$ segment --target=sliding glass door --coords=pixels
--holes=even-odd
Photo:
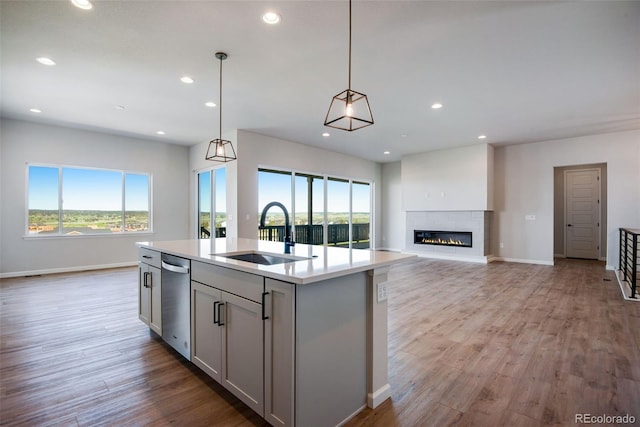
[[[295,172],[260,169],[258,173],[259,205],[259,216],[270,201],[278,201],[285,206],[289,214],[295,240],[299,243],[359,248],[371,248],[370,239],[372,223],[371,198],[371,184],[367,182]],[[280,208],[272,207],[265,216],[265,225],[258,230],[259,239],[282,241],[284,237],[284,214]]]
[[[211,238],[213,233],[213,237],[226,237],[226,168],[219,168],[210,170],[202,171],[197,173],[198,193],[198,205],[197,232],[198,238]]]
[[[285,208],[290,221],[289,225],[293,225],[292,208],[292,173],[270,170],[259,170],[258,175],[258,219],[264,214],[264,226],[259,225],[258,236],[259,240],[283,241],[286,234],[285,223],[286,216],[284,211],[279,206],[271,206],[267,212],[264,211],[266,206],[272,202],[280,202]]]
[[[372,222],[371,221],[371,187],[369,183],[365,182],[356,182],[355,180],[352,184],[352,193],[351,216],[352,231],[351,234],[352,247],[362,249],[371,247],[370,240]]]
[[[348,180],[333,178],[328,178],[327,183],[327,226],[328,238],[327,243],[334,246],[349,247],[350,238],[349,234],[350,212],[350,184]]]
[[[295,174],[295,240],[300,243],[322,245],[324,241],[324,177],[305,174]]]

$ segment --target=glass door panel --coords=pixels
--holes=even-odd
[[[220,168],[215,170],[215,176],[214,181],[215,189],[214,193],[215,197],[215,237],[226,237],[226,223],[227,219],[226,198],[226,168]]]
[[[212,190],[211,183],[212,179],[212,175],[211,171],[207,171],[198,173],[198,234],[199,238],[210,238],[212,229],[211,226],[211,208],[212,202],[211,198]]]
[[[323,225],[324,221],[324,178],[319,176],[300,174],[295,174],[295,208],[296,212],[295,219],[295,241],[299,243],[322,245],[324,241]]]
[[[291,172],[285,172],[262,169],[258,171],[258,218],[260,219],[265,207],[270,203],[275,201],[281,203],[286,209],[291,221],[292,208],[292,183]],[[272,206],[266,213],[264,227],[258,226],[258,235],[260,240],[284,241],[285,233],[285,215],[282,209],[276,206]]]
[[[371,206],[371,192],[369,183],[359,182],[352,182],[352,231],[351,236],[353,248],[362,249],[370,248]]]
[[[344,247],[349,247],[349,218],[350,214],[349,191],[349,181],[333,178],[329,178],[327,182],[327,244]]]

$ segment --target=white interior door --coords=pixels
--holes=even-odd
[[[567,257],[574,258],[599,259],[600,221],[600,169],[586,169],[582,170],[565,170],[565,253]]]

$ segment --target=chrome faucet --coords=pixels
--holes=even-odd
[[[275,206],[279,207],[283,210],[285,217],[285,232],[284,243],[285,247],[284,252],[286,254],[291,254],[290,248],[295,245],[295,242],[292,240],[290,227],[289,216],[288,211],[282,203],[274,201],[267,204],[264,208],[261,214],[260,227],[264,227],[267,212],[271,207]]]

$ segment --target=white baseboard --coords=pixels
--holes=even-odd
[[[15,272],[0,273],[0,278],[5,278],[20,277],[41,275],[61,273],[65,273],[85,271],[98,270],[116,268],[136,266],[137,265],[137,261],[135,262],[127,262],[110,264],[92,265],[86,266],[66,267],[46,269]]]
[[[390,389],[390,385],[388,383],[383,386],[374,392],[368,394],[367,399],[367,406],[370,408],[375,408],[386,400],[391,397]]]
[[[468,256],[452,255],[433,253],[429,253],[413,251],[403,251],[403,253],[415,255],[419,257],[435,259],[457,261],[478,263],[482,264],[486,264],[490,261],[488,256],[478,256],[472,257]]]
[[[489,262],[506,262],[523,263],[527,264],[546,265],[552,266],[554,265],[553,261],[536,260],[526,259],[507,258],[503,257],[491,257]]]
[[[638,290],[636,290],[636,298],[631,298],[631,289],[627,282],[623,280],[622,276],[623,276],[621,271],[616,269],[615,271],[615,275],[624,299],[628,301],[640,302],[640,298],[638,295]]]

